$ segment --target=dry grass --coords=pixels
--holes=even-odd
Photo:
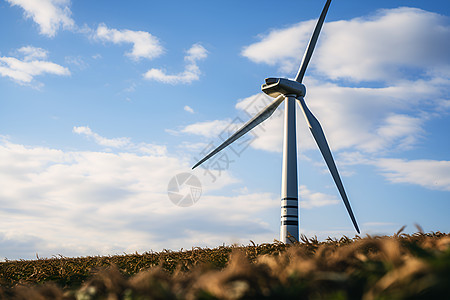
[[[62,257],[45,260],[8,262],[0,264],[1,287],[0,298],[27,299],[278,299],[303,297],[307,299],[450,299],[450,235],[441,233],[418,233],[410,235],[398,233],[391,237],[377,237],[329,239],[323,242],[305,237],[297,244],[289,246],[279,243],[239,247],[197,248],[187,251],[152,253],[108,257],[66,258]]]

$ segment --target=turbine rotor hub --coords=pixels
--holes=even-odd
[[[282,94],[283,95],[295,95],[297,98],[306,96],[306,87],[302,83],[284,78],[266,78],[265,83],[261,86],[261,90],[268,95],[275,98]]]

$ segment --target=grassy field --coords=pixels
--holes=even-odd
[[[206,248],[194,248],[189,250],[153,252],[117,256],[72,258],[58,257],[28,261],[9,261],[0,263],[0,299],[218,299],[283,299],[287,298],[324,299],[450,299],[450,235],[438,232],[407,235],[399,232],[393,236],[331,239],[321,242],[314,238],[310,239],[303,237],[300,242],[289,246],[279,243],[243,246],[225,246],[212,249]]]

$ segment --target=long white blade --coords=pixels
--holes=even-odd
[[[329,169],[337,187],[350,217],[357,232],[360,233],[360,231],[353,213],[348,199],[346,194],[341,180],[336,166],[329,147],[320,123],[318,121],[308,108],[303,98],[297,98],[298,101],[301,107],[310,129],[315,140]]]
[[[297,75],[295,79],[298,82],[302,83],[302,81],[314,50],[323,24],[329,7],[331,2],[331,0],[327,0],[327,1],[324,7],[317,23],[314,31],[303,58]]]
[[[284,95],[281,95],[274,99],[272,103],[265,107],[261,112],[256,115],[251,119],[241,128],[231,136],[224,142],[219,146],[207,155],[205,157],[192,167],[192,170],[210,158],[229,145],[249,131],[271,116],[276,109],[281,103],[284,99]]]

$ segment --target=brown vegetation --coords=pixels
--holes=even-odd
[[[239,247],[197,248],[187,251],[151,253],[105,257],[39,259],[34,261],[11,261],[0,264],[0,298],[29,299],[278,299],[303,297],[307,299],[450,299],[450,234],[436,233],[397,234],[391,237],[378,237],[329,239],[323,242],[303,237],[301,242],[290,246],[278,243]]]

